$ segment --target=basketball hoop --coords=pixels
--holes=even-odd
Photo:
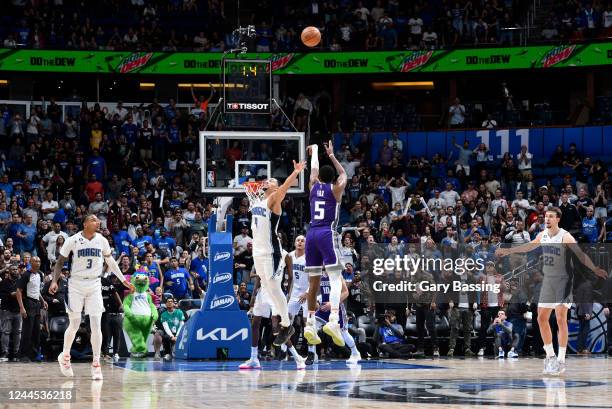
[[[242,184],[246,192],[250,204],[250,208],[252,208],[255,202],[260,201],[264,199],[265,192],[263,188],[264,188],[264,181],[249,181]]]

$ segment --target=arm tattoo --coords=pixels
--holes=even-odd
[[[67,258],[61,255],[60,254],[54,266],[53,281],[57,282],[59,280],[61,273],[62,269]]]

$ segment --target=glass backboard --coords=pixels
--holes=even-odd
[[[296,132],[236,132],[214,131],[200,131],[200,156],[202,175],[202,193],[221,196],[234,196],[244,194],[243,183],[247,181],[264,180],[271,177],[276,178],[281,185],[293,170],[293,160],[298,161],[306,160],[304,133]],[[298,179],[288,191],[289,194],[299,194],[304,192],[304,173]]]

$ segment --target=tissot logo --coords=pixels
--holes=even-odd
[[[217,275],[213,278],[213,282],[214,284],[219,283],[224,283],[228,282],[232,280],[232,274],[228,272],[229,273],[222,273]]]
[[[251,110],[253,111],[266,110],[270,107],[268,103],[227,103],[226,107],[227,107],[228,110]]]

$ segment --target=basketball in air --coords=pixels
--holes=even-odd
[[[316,46],[320,43],[321,39],[321,34],[317,27],[312,26],[304,28],[301,34],[301,40],[306,46],[311,48]]]

